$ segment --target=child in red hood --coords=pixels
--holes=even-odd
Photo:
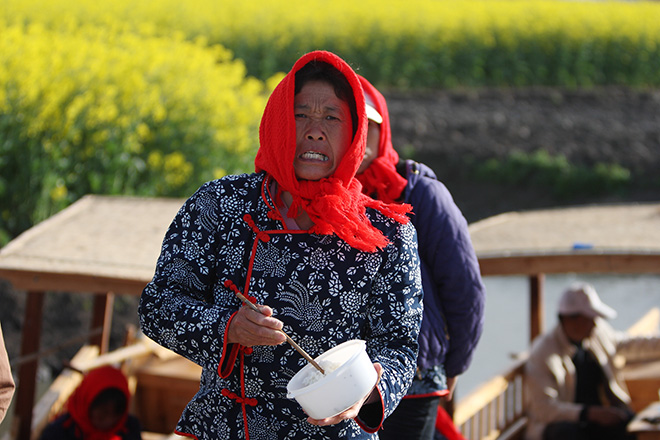
[[[48,425],[41,436],[41,440],[141,440],[141,430],[139,422],[134,416],[128,414],[130,398],[127,379],[121,371],[111,366],[105,366],[90,371],[70,397],[66,406],[66,412]]]

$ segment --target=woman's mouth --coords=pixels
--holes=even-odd
[[[308,160],[324,161],[323,162],[330,160],[327,156],[323,154],[318,152],[309,151],[307,152],[303,153],[299,156],[301,159]]]

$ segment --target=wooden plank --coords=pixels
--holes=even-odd
[[[648,418],[652,419],[660,416],[660,402],[653,402],[638,413],[628,426],[628,431],[634,433],[639,436],[642,433],[652,433],[656,435],[648,438],[655,438],[660,437],[660,425],[647,422],[643,419],[648,417]]]
[[[523,438],[524,433],[527,426],[528,421],[527,417],[521,417],[515,421],[507,428],[500,433],[497,438],[499,440],[519,440]]]
[[[184,408],[199,389],[201,367],[182,357],[178,356],[167,361],[153,360],[146,363],[136,372],[137,386],[135,397],[136,409],[136,414],[140,419],[145,429],[156,432],[172,432]]]
[[[494,400],[506,390],[510,383],[514,381],[514,378],[523,374],[524,365],[527,359],[526,355],[522,357],[508,368],[505,372],[494,377],[460,400],[457,404],[454,413],[454,422],[458,427],[467,421],[481,410],[490,402]]]
[[[494,399],[504,391],[508,385],[507,379],[503,376],[496,376],[479,387],[474,391],[460,401],[455,410],[454,415],[454,421],[456,425],[460,425],[464,423],[483,409],[486,404]]]
[[[142,337],[135,343],[97,356],[92,359],[72,360],[70,365],[77,370],[85,372],[101,366],[117,364],[129,360],[134,360],[154,354],[159,360],[164,361],[180,357],[179,355],[159,345],[146,337]]]
[[[660,326],[660,308],[655,307],[650,310],[639,320],[630,327],[625,331],[631,336],[643,336],[652,334],[657,333]]]
[[[659,399],[658,392],[660,389],[660,375],[657,369],[660,365],[660,361],[655,363],[656,370],[645,376],[641,375],[636,376],[629,374],[623,374],[624,380],[628,389],[629,394],[631,398],[631,407],[633,411],[638,412]]]
[[[141,432],[142,440],[172,440],[189,439],[189,437],[180,436],[175,433],[166,434],[146,431]]]

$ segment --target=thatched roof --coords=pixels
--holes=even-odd
[[[55,290],[126,293],[139,294],[144,286],[153,276],[155,265],[166,230],[184,200],[176,199],[139,198],[127,197],[86,196],[59,213],[30,229],[15,239],[0,251],[0,277],[9,279],[16,287],[28,290]]]
[[[578,272],[619,272],[640,273],[649,272],[660,273],[660,203],[638,204],[604,205],[505,213],[471,224],[470,233],[482,267],[482,271],[485,275]]]

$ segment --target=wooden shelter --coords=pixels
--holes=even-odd
[[[24,440],[30,439],[37,367],[39,355],[44,296],[46,292],[73,292],[94,295],[93,319],[89,342],[100,347],[101,353],[107,352],[114,294],[139,295],[152,276],[162,240],[169,224],[183,201],[176,199],[159,199],[99,196],[86,196],[59,213],[22,234],[0,251],[0,277],[9,280],[15,288],[26,291],[27,303],[23,327],[21,358],[29,360],[19,367],[19,381],[16,398],[17,438]],[[583,207],[503,214],[472,224],[470,230],[483,275],[525,275],[530,277],[531,311],[530,339],[543,330],[543,276],[547,273],[579,272],[584,273],[660,273],[660,203]]]
[[[27,295],[21,346],[21,359],[28,360],[19,366],[18,383],[15,398],[15,421],[18,439],[29,440],[31,435],[36,388],[36,379],[41,337],[44,297],[47,292],[67,292],[94,295],[90,334],[88,342],[99,347],[102,354],[108,351],[114,296],[118,294],[139,296],[144,287],[152,278],[161,243],[169,224],[184,200],[96,196],[85,196],[67,208],[25,232],[0,250],[0,277],[10,281],[16,289],[24,290]]]
[[[645,273],[660,274],[660,203],[603,205],[504,213],[472,224],[469,228],[471,237],[478,256],[482,275],[524,275],[530,278],[530,341],[543,331],[543,279],[545,274],[574,273],[639,274]]]
[[[505,213],[474,223],[470,227],[470,234],[479,259],[482,275],[528,275],[530,282],[530,341],[544,331],[543,312],[543,282],[545,274],[572,273],[633,274],[660,274],[660,203],[590,206]],[[524,404],[524,367],[527,356],[523,354],[503,374],[497,374],[456,404],[454,421],[466,439],[516,440],[522,438],[527,422]],[[656,392],[660,379],[658,372],[659,362],[627,365],[623,373],[633,400],[643,406],[658,398]],[[660,320],[660,309],[654,308],[628,332],[632,334],[641,334],[657,328]]]

